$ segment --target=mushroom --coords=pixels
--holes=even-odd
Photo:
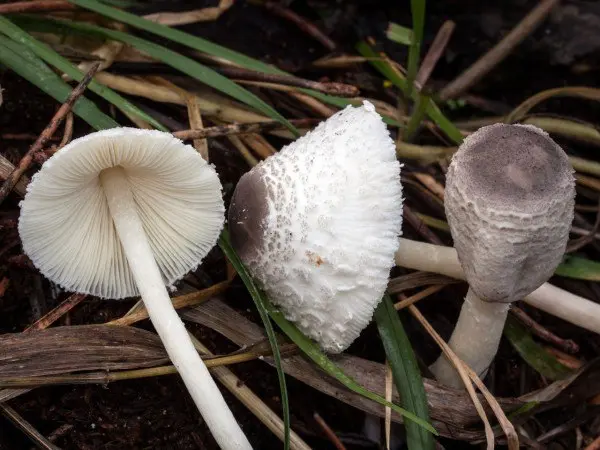
[[[400,165],[396,158],[394,144],[383,121],[368,101],[360,107],[348,107],[332,116],[310,132],[259,164],[241,178],[236,187],[230,206],[228,220],[232,243],[245,265],[270,298],[303,333],[317,342],[326,352],[339,353],[348,347],[368,324],[385,291],[401,232],[403,198],[400,180]]]
[[[116,128],[91,134],[73,141],[50,158],[33,178],[21,203],[19,230],[25,252],[42,274],[65,289],[105,298],[118,299],[140,295],[148,311],[150,318],[170,357],[217,442],[224,449],[252,449],[193,345],[183,323],[173,307],[166,288],[196,267],[216,243],[224,222],[224,208],[221,184],[213,167],[207,164],[195,150],[167,133],[129,128]]]
[[[566,154],[543,130],[530,125],[495,124],[481,128],[466,139],[452,159],[447,175],[445,195],[445,210],[459,260],[469,284],[469,290],[462,307],[459,319],[449,343],[454,352],[478,374],[484,375],[497,351],[510,303],[524,298],[550,278],[563,257],[574,213],[575,185],[573,170]],[[432,366],[432,371],[439,381],[454,387],[462,386],[457,373],[445,357],[441,356]]]

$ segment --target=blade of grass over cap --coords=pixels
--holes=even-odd
[[[429,413],[426,395],[422,378],[413,349],[395,308],[389,296],[385,295],[375,311],[374,316],[382,342],[384,346],[387,358],[391,367],[394,380],[404,407],[425,421],[429,421]],[[409,450],[434,450],[435,442],[433,435],[415,423],[406,422],[407,443]]]
[[[228,231],[224,229],[219,240],[219,246],[230,262],[244,283],[250,294],[255,304],[265,328],[273,353],[273,357],[279,380],[283,413],[284,429],[284,446],[285,450],[289,450],[290,440],[290,424],[289,403],[285,375],[281,362],[281,356],[276,334],[271,323],[268,312],[268,303],[261,291],[257,288],[231,244]]]
[[[505,325],[504,334],[515,349],[530,366],[543,376],[552,380],[561,380],[572,374],[572,370],[561,363],[552,355],[534,341],[527,329],[515,318],[509,315]]]
[[[0,32],[29,49],[47,63],[55,67],[75,80],[79,81],[83,78],[84,73],[71,63],[53,50],[45,44],[41,42],[3,16],[0,16]],[[138,117],[151,124],[156,128],[163,131],[169,131],[164,126],[121,96],[110,89],[94,81],[88,84],[88,89],[97,94],[121,110]]]
[[[59,102],[65,102],[73,88],[65,82],[40,59],[25,46],[0,35],[0,62]],[[80,117],[91,126],[97,130],[119,127],[118,123],[104,113],[90,100],[82,96],[74,105],[72,109],[75,114]]]
[[[391,65],[371,48],[366,42],[362,41],[357,44],[357,49],[360,54],[366,57],[370,58],[370,63],[393,84],[406,94],[408,93],[408,84],[406,78],[397,71],[393,69]],[[450,120],[446,118],[442,112],[432,99],[428,99],[425,107],[427,114],[434,123],[455,143],[460,144],[463,139],[462,133]],[[420,93],[413,89],[411,96],[415,102],[420,94]]]
[[[19,19],[19,23],[23,23],[27,27],[31,27],[37,30],[43,29],[48,32],[55,32],[60,28],[67,29],[87,35],[95,35],[126,43],[147,54],[215,89],[240,101],[260,112],[282,123],[293,133],[298,136],[299,132],[292,124],[273,108],[254,94],[215,71],[199,63],[192,59],[175,52],[165,47],[135,36],[122,32],[86,23],[55,19],[43,18],[28,16],[23,19]]]

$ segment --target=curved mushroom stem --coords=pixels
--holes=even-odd
[[[497,352],[510,304],[506,303],[488,302],[481,300],[470,288],[461,309],[457,324],[448,343],[450,347],[460,359],[472,368],[474,372],[483,377]],[[463,383],[454,366],[447,359],[443,354],[430,368],[438,381],[450,387],[459,388],[463,387]]]
[[[600,334],[600,304],[594,302],[566,291],[548,283],[544,284],[523,299],[527,303],[539,309],[590,331]],[[418,270],[436,273],[463,280],[465,277],[457,256],[456,250],[452,247],[447,247],[401,238],[399,249],[395,256],[395,261],[398,266]]]
[[[217,442],[222,449],[253,449],[247,439],[222,396],[217,386],[188,336],[185,326],[173,307],[141,222],[125,171],[121,166],[102,171],[100,177],[115,226],[137,285],[152,322],[165,347],[168,355],[181,376],[189,392]]]

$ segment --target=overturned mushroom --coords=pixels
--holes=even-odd
[[[470,286],[457,324],[449,343],[456,354],[479,374],[485,373],[497,351],[510,303],[522,299],[539,287],[551,276],[561,260],[565,250],[574,213],[575,185],[573,171],[566,154],[545,132],[533,126],[496,124],[479,129],[465,140],[453,158],[447,174],[445,205],[446,213],[458,256]],[[431,368],[440,382],[457,387],[461,385],[460,377],[443,355]]]
[[[319,343],[324,350],[334,353],[341,352],[353,342],[368,323],[385,290],[401,232],[402,212],[402,189],[400,181],[400,165],[396,159],[395,148],[384,123],[371,104],[366,101],[362,107],[348,107],[332,116],[315,129],[256,166],[241,178],[235,190],[229,212],[229,226],[233,244],[245,264],[273,301],[305,334]]]
[[[42,274],[68,290],[114,299],[141,295],[152,322],[168,353],[218,444],[225,449],[250,449],[250,445],[193,345],[181,320],[172,305],[166,288],[196,267],[216,243],[224,222],[224,208],[218,176],[193,148],[166,133],[128,128],[117,128],[91,134],[73,141],[48,160],[34,177],[21,204],[19,230],[25,251]]]

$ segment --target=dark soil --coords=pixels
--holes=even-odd
[[[10,402],[11,406],[45,436],[55,435],[55,444],[64,449],[217,449],[178,376],[167,376],[100,386],[68,386],[36,389]],[[600,9],[595,2],[568,2],[490,74],[470,91],[503,113],[542,89],[563,86],[597,86],[600,57]],[[381,77],[364,66],[355,70],[317,71],[308,67],[312,61],[327,54],[324,47],[283,19],[241,0],[215,23],[187,25],[183,29],[311,79],[327,78],[359,85],[364,93],[390,101],[394,92],[383,89]],[[428,2],[424,52],[445,20],[456,21],[456,30],[446,52],[432,76],[441,85],[458,75],[512,28],[535,5],[538,0],[513,0],[495,3],[470,0]],[[406,62],[406,49],[386,40],[384,32],[390,20],[410,27],[410,2],[301,0],[283,2],[302,15],[317,22],[344,51],[352,52],[358,38],[373,36],[383,50],[399,62]],[[8,258],[21,253],[15,229],[0,229],[0,278],[9,277],[12,285],[0,299],[0,333],[19,332],[68,296],[65,292],[57,293],[38,273],[7,263]],[[374,449],[379,447],[361,435],[365,415],[288,377],[293,428],[315,449],[333,448],[312,417],[317,411],[351,449]],[[0,152],[16,163],[56,111],[56,102],[11,72],[0,68],[0,84],[4,90],[4,103],[0,109],[0,133],[32,135],[30,139],[1,139]],[[489,380],[496,394],[515,397],[535,387],[530,384],[535,374],[504,341]],[[421,309],[446,338],[450,333],[467,286],[448,287],[421,304]],[[276,411],[281,409],[276,371],[258,361],[236,365],[233,371]],[[87,324],[104,322],[126,313],[132,302],[87,301],[61,320],[60,324]],[[224,140],[213,140],[211,144],[211,161],[215,163],[229,198],[237,180],[246,169],[244,161]],[[542,313],[528,310],[535,318],[561,336],[573,339],[581,345],[581,357],[589,360],[600,355],[599,338]],[[225,397],[256,449],[282,448],[281,443],[227,391]],[[598,104],[587,100],[557,99],[543,103],[538,109],[595,123],[600,111]],[[436,358],[440,350],[409,316],[402,316],[416,350],[426,365]],[[215,249],[191,279],[202,287],[224,279],[224,257]],[[0,415],[0,450],[32,449],[31,441]],[[383,362],[384,356],[375,328],[369,327],[349,352]],[[228,341],[208,329],[191,328],[217,355],[236,350]],[[214,2],[152,1],[137,12],[199,8]],[[225,298],[241,311],[253,311],[253,304],[239,281]],[[600,290],[589,283],[552,281],[589,298],[600,299]],[[456,120],[492,114],[469,105],[447,113]],[[573,410],[542,417],[549,430],[577,414]],[[185,123],[184,108],[151,105],[177,122]],[[561,140],[568,152],[594,158],[594,148]],[[13,197],[2,205],[0,219],[18,217],[18,199]],[[416,191],[407,188],[408,205],[421,212],[428,210]],[[469,444],[445,440],[445,448],[471,448]],[[600,259],[596,245],[584,248],[589,258]],[[574,448],[570,439],[556,441],[557,448]],[[90,131],[76,120],[76,136]],[[580,203],[594,204],[587,193],[583,192]],[[414,238],[420,237],[406,225],[404,235]],[[151,329],[147,321],[140,325]],[[448,236],[439,235],[450,244]]]

